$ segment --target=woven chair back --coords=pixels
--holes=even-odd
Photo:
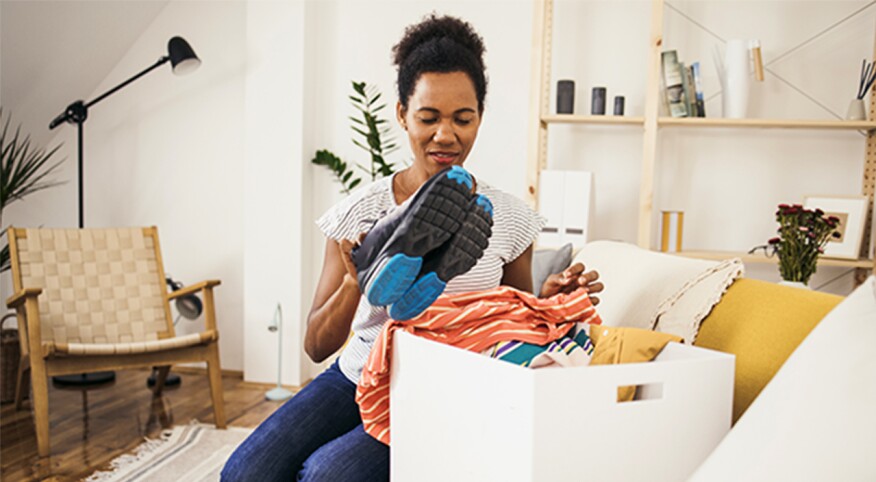
[[[70,343],[119,343],[149,341],[173,335],[156,232],[154,228],[116,228],[90,229],[10,229],[10,251],[15,289],[40,288],[44,290],[38,299],[43,342]]]

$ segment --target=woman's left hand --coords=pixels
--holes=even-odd
[[[589,271],[585,272],[585,266],[581,263],[576,263],[560,273],[550,275],[545,281],[541,288],[540,297],[544,298],[552,296],[559,293],[570,293],[579,288],[583,287],[588,290],[592,304],[597,305],[600,301],[595,294],[603,291],[604,287],[603,283],[599,282],[599,274],[595,271]]]

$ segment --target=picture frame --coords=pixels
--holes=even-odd
[[[825,247],[824,257],[847,259],[856,259],[860,258],[861,245],[863,238],[866,217],[868,213],[868,198],[864,196],[842,196],[808,195],[804,197],[803,206],[809,209],[821,209],[826,215],[839,217],[841,222],[838,230],[842,235],[837,239],[831,238]]]

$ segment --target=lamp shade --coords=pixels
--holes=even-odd
[[[168,41],[168,54],[172,67],[173,73],[177,75],[184,75],[194,71],[199,67],[201,62],[187,41],[181,37],[175,36]]]

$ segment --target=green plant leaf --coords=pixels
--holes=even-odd
[[[357,140],[353,140],[353,143],[357,146],[367,151],[370,151],[370,149],[362,144],[358,141]]]
[[[350,81],[354,93],[347,96],[353,108],[358,112],[359,116],[349,116],[351,130],[357,135],[351,139],[354,145],[368,152],[371,159],[369,168],[356,163],[346,163],[327,151],[318,151],[313,163],[329,167],[347,192],[360,183],[361,179],[353,177],[354,167],[368,173],[373,180],[380,176],[391,175],[394,171],[393,165],[385,162],[383,155],[389,150],[398,148],[391,135],[387,120],[379,117],[378,111],[385,108],[386,104],[374,107],[383,96],[375,85],[370,85],[365,82]],[[388,144],[384,147],[385,139]]]
[[[22,137],[20,125],[16,127],[14,135],[10,136],[11,115],[7,115],[0,133],[0,226],[2,226],[2,214],[4,209],[13,202],[23,199],[27,196],[45,189],[62,184],[62,182],[51,181],[49,178],[60,166],[64,159],[55,161],[53,158],[61,146],[58,145],[48,150],[33,145],[30,136]],[[0,272],[9,269],[9,251],[8,244],[5,240],[0,252]],[[0,107],[0,121],[3,117],[3,109]]]

